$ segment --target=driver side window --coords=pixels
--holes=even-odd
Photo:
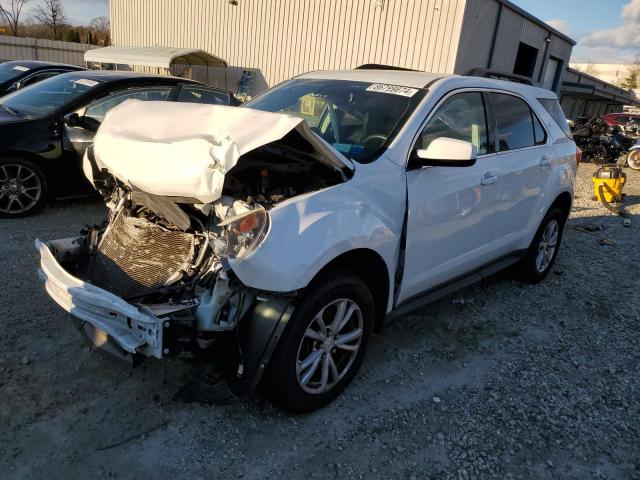
[[[426,149],[433,140],[444,137],[470,142],[477,147],[478,155],[489,153],[489,147],[486,115],[483,98],[481,92],[465,92],[451,96],[442,104],[431,118],[422,132],[416,148]]]

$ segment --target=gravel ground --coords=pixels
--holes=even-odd
[[[219,478],[567,478],[571,479],[640,478],[640,350],[639,346],[640,288],[640,174],[629,172],[627,206],[635,218],[631,228],[591,200],[591,165],[582,165],[576,187],[577,197],[555,271],[539,286],[522,286],[503,274],[461,291],[388,326],[381,335],[375,336],[360,375],[340,399],[322,410],[307,416],[288,416],[260,398],[235,399],[224,406],[174,402],[173,394],[192,377],[191,367],[179,361],[148,361],[140,369],[128,370],[88,350],[66,315],[48,298],[37,279],[33,238],[58,238],[75,234],[84,224],[99,221],[104,207],[93,201],[55,204],[34,218],[0,222],[1,263],[4,282],[0,292],[3,332],[0,338],[0,478]],[[616,242],[602,246],[600,238],[574,229],[583,226]]]

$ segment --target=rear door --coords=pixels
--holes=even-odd
[[[509,253],[528,236],[538,198],[541,193],[545,177],[551,169],[555,154],[547,133],[536,113],[523,98],[510,93],[500,92],[489,92],[488,96],[492,112],[496,141],[499,176],[499,194],[497,207],[499,213],[493,239],[500,253]]]
[[[408,210],[406,247],[403,278],[398,301],[401,302],[488,263],[493,259],[491,240],[495,221],[499,174],[486,113],[484,97],[480,91],[452,92],[443,98],[428,119],[412,150],[427,148],[435,138],[445,137],[472,142],[477,146],[479,155],[475,165],[468,167],[429,167],[409,169],[407,173]]]

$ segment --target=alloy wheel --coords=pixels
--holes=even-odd
[[[315,315],[308,325],[297,351],[296,376],[300,387],[306,392],[312,394],[322,394],[332,389],[347,373],[355,361],[362,342],[364,322],[362,312],[357,303],[350,299],[340,298],[326,305]]]
[[[640,170],[640,151],[636,150],[630,152],[628,156],[627,165],[628,163],[629,167],[635,170]]]
[[[40,179],[36,173],[30,168],[24,165],[7,163],[0,166],[0,212],[7,214],[18,214],[23,213],[33,208],[39,202],[42,195],[42,184]]]
[[[559,234],[559,225],[558,221],[554,219],[548,223],[541,237],[538,247],[538,253],[536,259],[536,269],[541,273],[545,271],[549,266],[555,253]]]

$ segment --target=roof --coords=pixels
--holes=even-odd
[[[424,88],[434,81],[451,75],[413,71],[389,69],[356,69],[353,70],[312,71],[301,75],[295,78],[308,78],[359,81],[363,82],[380,83],[410,87],[415,88]]]
[[[109,63],[118,64],[170,68],[172,64],[179,64],[196,65],[218,67],[227,67],[226,61],[202,50],[170,47],[146,46],[111,46],[102,48],[89,50],[85,52],[84,57],[85,62]]]
[[[84,70],[64,74],[70,78],[73,77],[89,79],[89,80],[108,81],[147,79],[152,79],[167,83],[183,82],[188,83],[201,84],[201,82],[183,78],[165,75],[160,75],[126,71],[104,70]]]
[[[604,100],[619,104],[640,106],[640,101],[633,92],[609,83],[603,80],[593,76],[571,68],[567,68],[565,78],[562,84],[562,94],[568,94],[578,96],[584,96],[596,100]],[[576,81],[570,81],[571,77],[576,77]]]
[[[61,63],[40,61],[28,60],[12,60],[3,63],[6,65],[17,65],[27,67],[31,70],[38,68],[55,67],[66,67],[80,70],[85,68],[80,66]]]
[[[536,24],[558,37],[561,38],[569,43],[574,46],[578,43],[568,36],[541,20],[531,14],[523,9],[514,4],[508,0],[496,0],[508,8],[532,22]]]

